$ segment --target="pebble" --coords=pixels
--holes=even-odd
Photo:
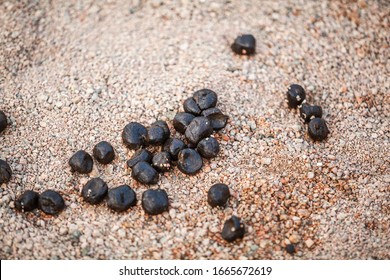
[[[270,165],[272,162],[272,158],[262,158],[261,161],[262,164],[265,165]]]
[[[313,179],[315,177],[315,173],[313,172],[309,172],[308,171],[307,176],[309,179]]]
[[[314,241],[312,239],[309,239],[305,240],[305,245],[309,248],[310,248],[314,245]]]

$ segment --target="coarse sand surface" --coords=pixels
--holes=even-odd
[[[0,1],[0,108],[8,117],[9,126],[0,136],[0,157],[9,163],[13,171],[11,182],[0,186],[0,258],[6,259],[390,259],[390,253],[390,59],[390,1],[228,1],[155,1]],[[201,172],[193,176],[184,175],[177,168],[162,175],[157,186],[141,185],[132,179],[125,162],[134,153],[125,148],[121,140],[122,129],[130,120],[149,125],[158,119],[167,120],[173,133],[172,120],[176,112],[182,111],[182,102],[200,88],[210,88],[219,94],[218,107],[230,117],[227,127],[215,134],[222,148],[218,157],[205,161]],[[331,133],[325,142],[313,143],[296,111],[288,108],[285,99],[286,88],[293,83],[301,84],[307,90],[307,102],[322,106]],[[91,178],[99,175],[111,188],[127,183],[137,193],[138,205],[123,213],[116,213],[108,209],[106,202],[96,206],[85,203],[80,194],[81,187]],[[30,213],[16,212],[14,200],[26,189],[41,192],[48,189],[58,190],[66,201],[66,209],[55,218],[37,210]],[[114,146],[117,155],[113,163],[104,166],[95,162],[93,171],[88,175],[72,174],[67,161],[75,151],[83,149],[91,153],[95,144],[104,139]],[[141,206],[140,196],[147,188],[164,188],[170,199],[169,211],[157,216],[146,215]],[[221,237],[223,222],[233,214],[241,217],[246,226],[246,234],[241,241],[226,243]],[[207,191],[214,183],[226,183],[233,194],[225,209],[211,208],[207,203]],[[237,35],[251,33],[257,38],[256,54],[250,57],[235,55],[229,47]],[[293,256],[286,253],[285,246],[294,243],[297,251]]]

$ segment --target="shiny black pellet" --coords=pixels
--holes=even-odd
[[[147,136],[147,130],[142,124],[135,122],[129,122],[131,123],[127,124],[123,130],[122,135],[122,139],[124,144],[130,149],[134,149],[134,150],[138,149],[142,147],[146,144]]]
[[[5,129],[7,126],[7,118],[4,112],[2,111],[0,111],[0,133],[5,130]]]
[[[45,213],[51,215],[56,215],[60,212],[65,208],[65,202],[61,195],[57,192],[53,190],[45,190],[39,197],[39,208]]]
[[[324,119],[319,118],[315,118],[311,120],[310,121],[308,127],[308,133],[311,138],[315,141],[322,141],[326,139],[329,133],[329,130],[326,123]]]
[[[5,161],[1,159],[0,160],[0,185],[4,183],[6,183],[10,181],[12,175],[12,171],[8,163]]]
[[[137,151],[133,154],[133,155],[127,162],[128,167],[131,168],[138,163],[143,161],[144,162],[151,163],[153,157],[152,153],[145,149],[141,149]]]
[[[171,157],[169,153],[164,151],[162,152],[160,152],[154,155],[152,161],[152,165],[157,171],[161,172],[165,172],[171,169]]]
[[[227,123],[228,119],[228,116],[222,113],[220,109],[213,107],[215,108],[210,108],[203,111],[202,112],[202,116],[206,117],[210,120],[212,128],[217,131],[225,127]]]
[[[311,119],[316,118],[321,118],[322,116],[322,108],[319,106],[313,106],[306,103],[303,103],[300,109],[299,108],[301,118],[303,119],[305,123],[309,123]]]
[[[306,97],[306,95],[305,91],[302,86],[295,84],[293,84],[289,86],[287,93],[286,92],[288,106],[291,108],[297,108],[298,105],[302,104]]]
[[[181,140],[177,138],[170,138],[165,142],[163,147],[163,151],[169,152],[170,155],[172,160],[177,160],[179,152],[185,148],[186,148],[186,144]]]
[[[149,163],[145,162],[140,162],[133,166],[132,171],[132,178],[133,178],[139,182],[145,184],[156,184],[158,181],[159,177],[158,173]]]
[[[31,211],[39,207],[39,195],[36,191],[28,190],[23,193],[23,194],[19,196],[15,202],[15,208],[20,211],[26,212]]]
[[[113,161],[115,157],[115,153],[113,148],[111,144],[105,141],[102,141],[95,145],[95,146],[93,149],[93,155],[97,161],[103,164],[107,164]]]
[[[106,183],[100,178],[92,178],[85,184],[82,190],[82,195],[85,201],[93,205],[100,203],[106,196],[108,191],[108,187]]]
[[[200,109],[203,110],[216,106],[218,99],[217,94],[213,91],[209,89],[202,89],[197,91],[193,94],[193,98]]]
[[[217,156],[220,150],[219,144],[217,140],[216,139],[212,137],[208,137],[208,138],[203,139],[199,142],[197,146],[197,150],[201,155],[202,157],[210,159],[211,158],[213,158]]]
[[[184,134],[188,126],[195,117],[195,116],[189,113],[184,112],[180,112],[176,114],[173,120],[173,125],[176,130],[177,131],[182,134]]]
[[[107,206],[111,209],[118,212],[122,212],[127,210],[131,207],[136,205],[137,201],[136,194],[132,188],[130,186],[126,185],[123,185],[113,188],[108,191],[108,195]]]
[[[199,141],[209,136],[213,133],[213,129],[211,125],[211,121],[207,118],[203,117],[195,117],[188,126],[186,130],[185,135],[186,139],[191,143],[196,145]]]
[[[227,185],[220,183],[216,183],[218,184],[215,184],[209,189],[208,194],[207,200],[210,206],[214,207],[221,206],[221,207],[225,206],[230,197],[230,193],[229,188]]]
[[[232,242],[243,237],[245,233],[245,227],[244,225],[239,218],[233,215],[231,218],[225,221],[222,232],[222,238],[226,240],[228,242]]]
[[[203,164],[202,159],[200,155],[196,150],[188,148],[187,148],[180,151],[178,157],[178,167],[181,172],[191,175],[196,173],[201,169]]]
[[[155,190],[153,189],[149,189],[144,192],[142,196],[142,206],[144,210],[147,214],[154,215],[160,214],[168,210],[169,206],[169,201],[168,196],[165,190],[159,189]]]
[[[199,107],[197,103],[194,98],[190,97],[184,101],[183,106],[185,112],[190,113],[197,116],[201,114],[202,110]]]
[[[78,150],[69,160],[69,164],[73,172],[78,172],[84,174],[89,173],[92,171],[93,165],[93,160],[91,156],[87,152],[83,150]]]
[[[256,40],[253,35],[249,34],[244,34],[242,35],[237,37],[234,42],[231,46],[231,48],[236,54],[243,55],[251,55],[255,53],[256,49]]]

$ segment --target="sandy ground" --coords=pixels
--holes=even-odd
[[[0,187],[0,255],[2,259],[332,259],[390,259],[390,130],[389,30],[390,6],[388,1],[215,1],[187,1],[178,1],[65,1],[0,1],[0,107],[9,117],[10,126],[0,137],[0,157],[10,163],[14,173],[12,180]],[[134,182],[124,162],[134,153],[123,148],[120,135],[123,128],[129,121],[138,121],[147,125],[158,119],[171,120],[186,98],[205,86],[219,93],[219,107],[231,117],[228,126],[216,136],[221,142],[221,155],[206,164],[197,176],[187,176],[176,170],[161,177],[158,186],[167,190],[171,203],[170,211],[158,216],[147,216],[139,205],[121,215],[110,211],[105,204],[90,206],[83,202],[78,191],[90,177],[100,176],[112,187],[127,183],[134,188],[139,198],[148,187]],[[331,132],[329,139],[322,143],[313,143],[294,110],[289,110],[284,99],[287,86],[291,83],[303,84],[308,93],[308,101],[322,106]],[[61,191],[68,207],[57,217],[49,217],[38,211],[26,214],[14,211],[14,199],[29,188],[40,192],[50,188]],[[67,161],[79,148],[92,152],[93,145],[102,140],[111,142],[118,153],[114,163],[107,166],[97,165],[89,176],[71,174]],[[223,221],[233,213],[243,218],[248,231],[242,241],[227,245],[220,236]],[[207,189],[216,182],[228,183],[234,195],[225,209],[211,209],[206,202]],[[239,33],[252,33],[257,39],[257,54],[251,58],[236,56],[228,46]],[[297,253],[291,257],[283,247],[291,242],[296,243]]]

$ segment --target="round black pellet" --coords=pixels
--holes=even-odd
[[[199,107],[194,98],[190,97],[184,101],[183,106],[185,112],[190,113],[196,116],[200,115],[202,111]]]
[[[170,155],[172,160],[176,160],[178,159],[178,155],[180,151],[186,148],[186,144],[181,140],[177,138],[170,138],[165,142],[163,147],[163,151],[169,152]]]
[[[308,133],[311,138],[315,141],[322,141],[326,139],[329,133],[329,130],[326,123],[324,119],[319,118],[315,118],[311,120],[310,121],[308,127]]]
[[[212,128],[217,131],[225,127],[227,123],[228,119],[228,116],[222,113],[220,109],[213,107],[215,108],[210,108],[203,111],[202,112],[202,116],[206,117],[210,120]]]
[[[158,181],[159,177],[158,173],[149,163],[145,162],[140,162],[133,166],[132,171],[132,177],[139,182],[145,184],[156,184]]]
[[[155,145],[162,145],[170,136],[170,131],[168,126],[166,122],[164,121],[155,121],[148,129],[148,144]]]
[[[134,149],[134,150],[138,149],[142,147],[146,144],[147,134],[147,130],[142,124],[135,122],[129,122],[131,123],[127,124],[123,130],[122,135],[122,139],[124,144],[130,149]]]
[[[190,148],[187,148],[180,151],[178,157],[178,167],[181,172],[191,175],[196,173],[201,169],[203,164],[202,159],[199,153],[195,150]]]
[[[85,201],[93,205],[100,203],[106,196],[108,191],[108,187],[106,183],[100,178],[94,178],[90,180],[84,185],[84,186],[82,190],[82,195]]]
[[[222,238],[226,240],[228,242],[232,242],[243,237],[245,233],[245,225],[241,222],[240,218],[237,217],[233,215],[231,218],[225,221],[222,232]]]
[[[256,40],[253,35],[249,34],[244,34],[242,35],[237,37],[234,42],[231,46],[231,48],[236,54],[243,55],[251,55],[255,53],[256,49]]]
[[[131,168],[135,165],[140,162],[144,162],[151,163],[153,157],[152,153],[147,150],[143,149],[139,149],[141,150],[136,151],[131,158],[127,162],[128,167]]]
[[[153,190],[155,189],[149,189],[144,192],[142,196],[142,206],[144,210],[147,214],[154,215],[160,214],[168,210],[169,206],[169,201],[168,196],[165,190],[161,189]]]
[[[65,207],[65,202],[61,195],[57,192],[53,190],[45,190],[39,197],[39,208],[45,213],[51,215],[55,215],[62,211]]]
[[[313,106],[306,103],[303,103],[300,109],[300,115],[302,119],[303,119],[305,123],[309,123],[311,119],[316,118],[321,118],[322,116],[322,110],[321,106],[317,106],[315,105]]]
[[[201,140],[209,136],[213,133],[213,129],[211,125],[211,123],[209,119],[204,117],[195,117],[188,126],[186,130],[185,135],[186,139],[191,143],[195,145]]]
[[[295,84],[293,84],[289,86],[287,93],[286,92],[288,106],[291,108],[296,108],[299,107],[297,106],[302,104],[306,97],[306,95],[305,91],[302,86]]]
[[[95,145],[95,146],[93,150],[93,155],[97,161],[103,164],[107,164],[113,161],[115,157],[115,153],[113,148],[111,144],[105,141],[102,141]]]
[[[23,193],[23,194],[19,196],[15,202],[15,208],[20,211],[26,212],[31,211],[39,207],[39,195],[36,191],[28,190]]]
[[[12,171],[8,163],[5,161],[1,159],[0,160],[0,185],[4,183],[8,183],[12,176]]]
[[[210,206],[214,207],[221,206],[221,207],[225,206],[230,197],[230,193],[229,188],[227,185],[220,183],[216,184],[209,188],[207,200]]]
[[[111,209],[118,212],[122,212],[127,210],[131,207],[136,205],[137,201],[136,197],[136,193],[134,191],[130,186],[126,185],[122,185],[117,187],[113,188],[108,191],[108,195],[107,206]]]
[[[202,89],[197,91],[193,94],[193,98],[200,109],[203,110],[216,106],[218,99],[217,94],[213,91],[209,89]]]
[[[2,111],[0,111],[0,133],[6,129],[7,125],[7,118],[4,112]]]
[[[78,150],[69,160],[69,164],[73,172],[78,172],[84,174],[89,173],[92,171],[93,165],[93,160],[91,156],[87,152],[83,150]]]
[[[216,139],[212,137],[208,137],[208,138],[203,139],[199,142],[197,146],[197,150],[201,155],[202,157],[210,159],[216,157],[218,154],[220,150],[219,144],[217,140]]]
[[[176,114],[173,120],[173,125],[176,131],[177,131],[182,134],[184,134],[188,126],[195,117],[195,116],[189,113],[184,112],[180,112]]]
[[[165,140],[169,138],[170,136],[170,130],[168,125],[165,121],[159,120],[155,121],[151,126],[155,126],[160,127],[162,128],[164,132],[164,136]]]
[[[286,252],[292,255],[295,253],[295,246],[292,244],[287,244],[285,248]]]
[[[161,172],[165,172],[170,170],[171,168],[171,157],[169,153],[164,151],[162,152],[160,152],[154,155],[152,161],[152,165],[157,171]]]

